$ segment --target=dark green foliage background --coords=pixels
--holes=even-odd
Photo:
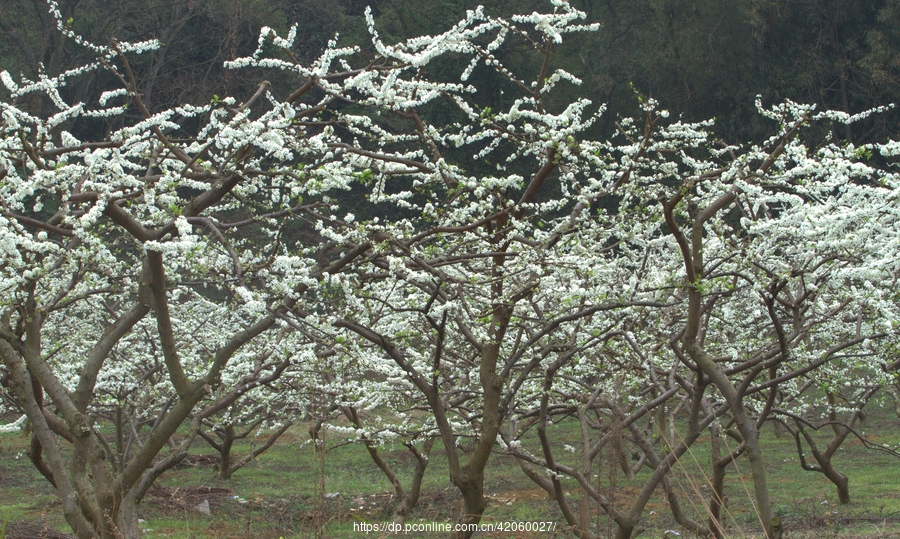
[[[608,132],[618,114],[633,114],[636,106],[634,90],[653,97],[687,120],[716,118],[715,129],[726,142],[758,140],[772,129],[755,113],[754,100],[760,94],[767,103],[790,99],[853,113],[900,100],[900,0],[572,0],[576,7],[588,13],[588,21],[602,24],[599,33],[574,35],[556,51],[555,63],[583,78],[585,86],[571,90],[610,107],[599,129]],[[371,5],[381,34],[389,41],[444,30],[479,3],[463,0],[189,0],[59,0],[60,9],[69,27],[93,41],[158,39],[165,45],[158,51],[137,57],[136,66],[144,96],[154,111],[176,104],[207,102],[213,95],[247,97],[261,80],[276,74],[259,73],[257,78],[222,68],[222,61],[253,52],[262,25],[284,33],[291,24],[298,23],[297,56],[302,62],[315,59],[329,39],[340,33],[341,44],[367,44],[364,16],[365,5]],[[44,0],[0,0],[0,67],[34,80],[42,68],[49,76],[90,59],[90,52],[57,34]],[[859,144],[898,135],[897,111],[851,128],[835,126],[833,137]],[[95,102],[101,92],[116,85],[102,76],[80,80],[65,90],[74,101]],[[500,0],[488,3],[487,11],[501,14],[549,9],[548,2]],[[509,67],[531,76],[539,67],[526,64],[524,51],[502,50]],[[504,105],[499,81],[480,100],[495,108]],[[22,105],[39,114],[50,114],[50,105],[35,96]],[[101,135],[111,126],[85,125],[73,129]],[[464,69],[462,65],[443,74],[451,78]],[[290,81],[282,81],[281,91],[289,91]],[[483,69],[473,77],[493,76]]]

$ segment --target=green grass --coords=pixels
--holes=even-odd
[[[162,492],[175,493],[173,500],[149,494],[141,508],[144,536],[182,539],[212,537],[304,538],[313,536],[316,505],[313,496],[313,453],[303,426],[286,434],[276,446],[226,481],[217,479],[212,464],[213,451],[201,441],[192,450],[193,464],[170,471],[157,482]],[[835,458],[837,467],[850,477],[852,504],[839,507],[835,489],[823,475],[801,470],[792,438],[777,438],[769,427],[762,434],[770,490],[776,511],[785,523],[788,537],[900,537],[900,461],[886,454],[867,450],[858,442],[849,438]],[[325,537],[340,539],[365,536],[353,528],[354,522],[389,522],[392,508],[391,486],[360,445],[345,445],[332,433],[326,434],[326,492],[342,494],[324,505]],[[0,434],[0,519],[37,523],[61,530],[67,530],[58,501],[49,485],[22,455],[29,441],[19,434]],[[559,523],[554,533],[493,533],[488,537],[575,537],[565,529],[558,506],[523,475],[512,458],[495,454],[489,466],[484,492],[492,498],[483,522],[552,521]],[[436,443],[413,522],[452,522],[460,507],[458,491],[449,484],[442,447]],[[701,438],[673,471],[673,483],[683,491],[681,498],[684,509],[696,520],[705,522],[706,476],[709,472],[708,438]],[[761,529],[747,493],[753,490],[746,461],[740,459],[727,475],[729,537],[759,537]],[[595,483],[624,505],[639,488],[648,473],[646,469],[629,482],[607,452],[593,469]],[[648,529],[644,537],[660,537],[665,529],[680,529],[671,517],[664,499],[656,494],[646,508],[640,524]],[[900,421],[882,410],[872,410],[866,432],[881,442],[900,430]],[[407,486],[414,459],[403,446],[385,447],[382,454],[401,474]],[[557,448],[565,444],[580,447],[577,425],[565,421],[549,429]],[[205,498],[202,492],[182,503],[183,495],[200,486],[231,490],[210,495],[211,516],[202,515],[194,506]],[[574,509],[578,508],[579,487],[573,480],[562,481]],[[580,455],[560,450],[558,460],[578,466]],[[601,530],[612,529],[593,503],[594,521]],[[235,446],[237,454],[251,451],[249,440]],[[533,439],[525,442],[536,453]]]

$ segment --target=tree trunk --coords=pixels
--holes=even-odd
[[[728,465],[744,452],[743,444],[722,457],[722,433],[720,427],[714,424],[710,426],[711,440],[711,455],[713,467],[710,483],[709,519],[708,526],[711,533],[718,539],[724,539],[724,527],[721,521],[721,512],[724,508],[727,512],[727,498],[725,494],[725,478]]]
[[[390,464],[383,459],[374,442],[365,435],[361,438],[371,458],[391,483],[399,502],[395,508],[393,522],[401,524],[410,516],[419,496],[422,481],[428,462],[428,457],[434,442],[434,437],[429,437],[423,446],[424,454],[420,453],[411,442],[405,444],[417,461],[409,491],[405,490],[399,478]],[[349,421],[359,430],[363,429],[362,421],[357,409],[349,406],[340,408]]]
[[[406,445],[417,459],[417,464],[413,474],[413,477],[410,488],[403,499],[398,505],[395,511],[394,521],[404,522],[412,513],[413,509],[417,503],[421,488],[422,481],[428,464],[428,459],[435,440],[435,437],[428,437],[424,443],[422,452],[419,452],[411,442]]]
[[[470,464],[462,466],[460,475],[454,483],[461,492],[463,499],[463,510],[458,522],[465,528],[457,533],[458,539],[470,539],[474,533],[475,526],[480,522],[487,505],[483,492],[484,478],[483,470],[473,469]]]
[[[834,425],[835,435],[824,452],[820,451],[815,441],[806,429],[798,423],[798,431],[789,430],[794,436],[797,447],[801,465],[804,470],[819,472],[826,476],[836,486],[840,505],[850,504],[849,483],[849,478],[838,470],[832,462],[833,455],[849,433],[849,429]],[[801,434],[806,441],[817,466],[811,465],[807,463],[800,440]],[[856,420],[855,414],[851,421]]]
[[[231,453],[235,439],[234,426],[228,425],[221,431],[222,441],[219,448],[220,460],[218,474],[219,479],[225,480],[229,480],[234,470],[232,468],[232,458]]]
[[[579,409],[579,421],[581,426],[582,438],[582,473],[585,477],[590,478],[592,470],[591,447],[586,414],[586,409]],[[579,528],[581,533],[581,537],[590,537],[591,520],[590,515],[590,493],[582,486],[579,509]],[[621,448],[617,448],[617,452],[620,457],[622,456]]]
[[[782,528],[780,519],[774,514],[768,492],[766,476],[759,439],[759,432],[754,421],[749,417],[743,404],[742,399],[734,386],[721,369],[706,352],[691,343],[685,347],[688,354],[698,365],[716,386],[728,402],[734,420],[742,436],[754,484],[754,491],[756,498],[756,508],[767,539],[780,539],[782,535]]]
[[[830,462],[823,466],[823,473],[836,487],[838,492],[839,502],[842,505],[849,504],[851,500],[849,492],[849,480],[847,476],[837,470]]]
[[[498,317],[502,320],[500,325],[504,326],[500,336],[491,343],[484,345],[482,352],[482,360],[479,373],[484,399],[482,409],[482,425],[473,455],[465,465],[460,468],[460,473],[453,481],[462,494],[464,505],[460,521],[468,528],[472,528],[480,522],[484,511],[487,507],[487,502],[484,496],[484,471],[495,445],[500,429],[499,410],[503,380],[496,372],[499,355],[499,343],[502,339],[502,334],[510,316],[506,308],[497,308],[503,312]],[[458,532],[459,539],[469,539],[475,530],[468,529]]]

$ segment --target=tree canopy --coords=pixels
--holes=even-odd
[[[455,25],[397,2],[362,10],[353,2],[326,16],[365,21],[345,42],[334,36],[313,55],[299,25],[283,26],[289,4],[251,13],[242,1],[227,5],[233,35],[222,66],[212,52],[201,63],[171,57],[183,30],[217,16],[202,3],[151,10],[173,37],[165,44],[144,34],[125,9],[109,41],[88,16],[105,3],[86,4],[82,23],[74,4],[52,3],[38,19],[52,37],[7,33],[52,60],[15,76],[4,70],[0,154],[0,352],[5,406],[30,422],[32,463],[58,490],[66,519],[80,538],[136,537],[139,503],[151,484],[203,437],[221,453],[220,475],[225,478],[242,464],[230,460],[229,444],[261,426],[279,435],[297,418],[327,424],[363,446],[395,486],[401,520],[411,513],[431,448],[438,440],[447,453],[447,474],[464,502],[459,522],[477,525],[485,509],[484,471],[494,453],[513,455],[527,475],[557,501],[567,523],[591,538],[590,521],[564,497],[560,481],[570,477],[616,523],[619,538],[633,537],[652,491],[661,486],[679,523],[694,533],[722,537],[716,508],[702,524],[683,512],[668,480],[673,464],[708,431],[720,480],[729,461],[747,455],[762,526],[772,539],[783,531],[768,494],[758,432],[767,421],[799,426],[818,408],[855,417],[872,395],[897,385],[898,176],[895,171],[900,142],[890,139],[888,90],[863,94],[852,88],[866,76],[892,83],[887,51],[861,53],[842,37],[841,98],[823,92],[818,104],[801,104],[766,89],[733,109],[732,121],[755,115],[748,132],[697,117],[739,95],[719,100],[634,75],[627,99],[602,88],[617,71],[594,63],[616,59],[615,44],[633,31],[642,6],[552,1],[510,16],[503,5],[465,10],[450,2],[441,8],[461,16]],[[728,41],[744,30],[762,50],[782,17],[816,16],[835,28],[864,23],[887,33],[887,5],[863,14],[811,1],[807,11],[754,4],[716,19],[733,30],[702,29],[719,13],[711,8],[690,28],[674,23],[694,10],[674,2],[644,6],[668,45],[657,52],[688,82],[681,30]],[[602,446],[624,435],[651,472],[638,495],[624,503],[611,501],[590,483],[590,464]],[[579,418],[584,436],[582,468],[567,465],[545,428],[563,416]],[[412,483],[405,488],[377,449],[387,439],[404,441],[418,462]],[[239,29],[265,15],[274,19],[244,53]],[[813,452],[822,472],[846,492],[828,450]],[[403,37],[412,17],[439,27],[431,34]],[[603,60],[576,52],[586,42],[610,47]],[[715,481],[709,507],[721,506],[724,486]],[[718,445],[726,434],[740,443],[730,454]],[[854,420],[834,426],[839,446]],[[207,69],[203,85],[179,83]],[[634,46],[629,62],[651,66]],[[588,19],[608,10],[609,27]],[[2,7],[25,20],[23,5]],[[522,445],[533,429],[541,445]],[[359,411],[384,412],[371,423]]]

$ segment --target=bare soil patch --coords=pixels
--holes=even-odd
[[[49,528],[46,524],[42,524],[33,522],[19,521],[7,524],[5,531],[5,539],[75,539],[75,536]]]

